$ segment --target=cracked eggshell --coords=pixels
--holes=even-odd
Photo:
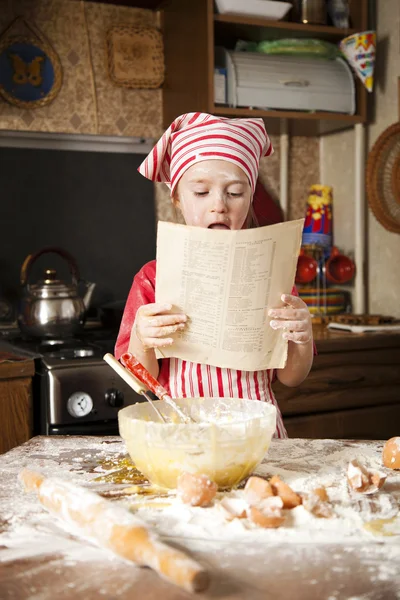
[[[285,521],[285,517],[280,514],[267,514],[261,510],[256,507],[249,507],[247,511],[247,515],[250,521],[259,526],[263,528],[277,528],[281,526]]]
[[[274,493],[269,482],[261,477],[256,476],[252,476],[247,480],[244,490],[244,495],[245,499],[250,506],[254,506],[266,498],[271,497],[275,494]]]
[[[377,471],[368,471],[358,460],[354,459],[349,463],[347,471],[347,478],[349,486],[356,492],[367,494],[372,494],[377,492],[383,485],[386,479],[386,475],[384,473]]]
[[[387,475],[379,471],[375,471],[370,473],[371,490],[367,493],[374,493],[380,489],[386,481]]]
[[[241,518],[246,518],[248,505],[246,501],[240,498],[230,498],[225,496],[218,504],[219,509],[222,511],[227,521],[231,521],[236,518],[243,519]]]
[[[304,508],[315,516],[319,518],[331,518],[335,516],[335,514],[327,496],[325,488],[317,488],[310,493],[302,495],[303,503]]]
[[[187,473],[183,473],[178,477],[177,484],[177,494],[181,499],[183,503],[193,506],[198,506],[202,507],[210,505],[217,492],[218,487],[216,483],[211,480],[208,476],[203,474],[197,475]]]
[[[275,474],[269,481],[270,484],[275,495],[279,496],[282,499],[284,508],[286,509],[290,509],[294,508],[302,503],[301,496],[293,491],[288,484],[284,482]]]
[[[360,464],[358,460],[355,459],[349,462],[347,470],[347,478],[349,485],[354,491],[363,492],[368,488],[370,484],[369,475],[368,471]]]
[[[313,490],[312,493],[316,495],[321,501],[326,502],[330,502],[329,497],[325,487],[321,487]]]
[[[283,500],[278,496],[273,496],[264,499],[257,505],[259,509],[266,514],[280,514],[280,513],[284,506]]]

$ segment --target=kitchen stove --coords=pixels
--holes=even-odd
[[[67,339],[41,340],[23,338],[18,330],[11,330],[0,332],[0,339],[8,343],[10,350],[21,352],[35,360],[35,374],[33,379],[34,435],[113,435],[118,434],[117,414],[119,409],[139,401],[143,401],[143,397],[135,393],[102,358],[107,351],[113,354],[116,332],[100,329],[85,329],[80,336]]]

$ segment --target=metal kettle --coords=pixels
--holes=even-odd
[[[20,281],[23,289],[23,293],[18,320],[19,327],[22,333],[30,337],[48,338],[69,337],[79,332],[84,324],[86,312],[90,303],[95,284],[85,282],[86,290],[82,298],[78,292],[78,284],[80,280],[78,267],[73,257],[67,252],[61,248],[47,247],[32,255],[28,255],[23,264],[21,270]],[[32,266],[39,257],[47,253],[57,253],[68,262],[71,278],[71,284],[58,279],[55,269],[45,269],[43,280],[39,281],[34,284],[29,283],[29,277]]]

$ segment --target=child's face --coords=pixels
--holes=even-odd
[[[180,208],[187,225],[215,229],[238,230],[242,228],[248,215],[251,203],[252,193],[249,181],[243,170],[234,164],[223,160],[206,160],[195,164],[186,170],[178,183],[173,203]]]

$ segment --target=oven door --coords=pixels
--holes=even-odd
[[[69,362],[65,361],[52,365],[48,364],[42,366],[41,372],[38,376],[40,392],[40,434],[51,435],[118,435],[118,411],[122,408],[135,403],[145,401],[143,397],[137,394],[116,374],[112,368],[103,361],[82,359]]]

